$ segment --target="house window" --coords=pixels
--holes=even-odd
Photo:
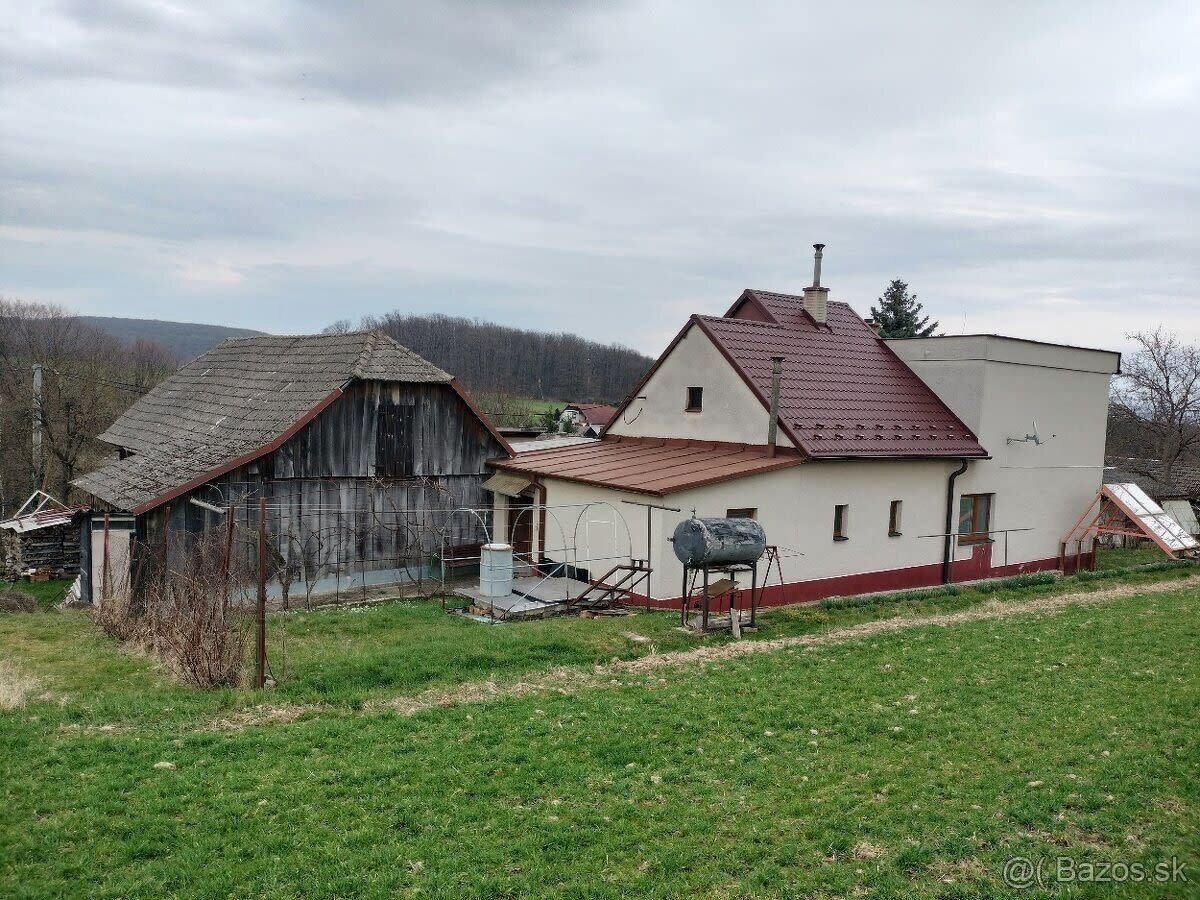
[[[703,407],[703,388],[696,386],[687,387],[687,397],[685,411],[690,412],[701,412]]]
[[[993,494],[963,494],[960,499],[960,508],[958,530],[958,541],[959,545],[978,543],[989,540]]]
[[[888,533],[890,537],[901,536],[902,500],[893,500],[890,505]]]
[[[726,510],[726,518],[734,518],[755,519],[757,514],[757,508],[734,508]]]
[[[840,504],[835,505],[834,514],[833,541],[845,541],[849,539],[847,534],[848,522],[848,504]]]

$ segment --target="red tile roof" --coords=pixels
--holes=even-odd
[[[610,436],[602,440],[566,447],[522,453],[513,458],[491,461],[494,468],[535,476],[543,476],[662,496],[676,491],[800,464],[804,459],[797,451],[782,448],[772,457],[763,446],[673,439]]]
[[[869,457],[874,458],[981,457],[988,454],[971,432],[942,401],[844,302],[829,302],[827,323],[818,325],[803,309],[803,297],[748,289],[723,317],[693,316],[690,323],[704,331],[761,400],[768,407],[773,354],[784,356],[780,398],[780,427],[807,456],[817,458]]]
[[[566,409],[574,409],[579,411],[590,425],[601,426],[606,426],[616,414],[617,408],[611,405],[602,404],[580,403],[567,405]]]

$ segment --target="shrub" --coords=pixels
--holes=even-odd
[[[136,570],[132,584],[113,591],[109,597],[94,604],[93,615],[100,627],[115,639],[140,643],[160,658],[181,680],[203,689],[237,685],[242,681],[250,619],[246,598],[250,596],[249,561],[238,554],[227,560],[224,539],[216,533],[200,535],[181,534],[155,547],[134,544]]]
[[[21,591],[5,587],[0,587],[0,612],[10,613],[35,612],[39,610],[39,606],[35,598]]]

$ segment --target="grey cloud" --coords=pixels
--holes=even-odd
[[[0,65],[29,79],[101,79],[184,88],[255,90],[270,86],[302,96],[332,95],[357,101],[428,100],[433,98],[475,95],[586,55],[585,21],[595,5],[536,0],[433,0],[416,3],[362,2],[224,3],[166,7],[126,0],[70,1],[53,8],[61,41],[53,44],[15,42],[0,51]]]
[[[809,278],[812,241],[829,243],[825,269],[837,295],[865,310],[891,276],[907,278],[936,317],[993,324],[1000,309],[1021,309],[1000,324],[1025,335],[1055,339],[1064,305],[1083,304],[1090,324],[1119,336],[1132,316],[1157,316],[1200,337],[1197,202],[1200,198],[1200,83],[1192,57],[1200,28],[1184,4],[1008,7],[979,3],[846,5],[633,0],[618,5],[534,2],[326,4],[289,0],[260,4],[143,5],[128,0],[49,8],[3,25],[7,58],[21,60],[20,77],[0,85],[0,226],[0,292],[76,301],[92,312],[150,314],[161,297],[176,301],[169,314],[264,326],[285,311],[292,329],[396,307],[490,316],[530,326],[573,329],[654,351],[689,311],[720,312],[742,287],[797,289]]]

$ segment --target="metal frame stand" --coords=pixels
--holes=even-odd
[[[757,561],[753,564],[740,563],[716,566],[684,567],[681,595],[681,627],[688,627],[688,604],[695,586],[696,576],[701,576],[701,631],[705,633],[709,630],[710,607],[711,599],[709,595],[709,579],[710,571],[729,575],[735,586],[730,590],[730,607],[731,627],[734,614],[740,616],[741,611],[735,604],[735,598],[739,589],[736,585],[736,574],[749,572],[751,576],[750,597],[750,616],[748,627],[756,627],[759,586],[757,576]],[[689,572],[692,576],[689,586]]]

